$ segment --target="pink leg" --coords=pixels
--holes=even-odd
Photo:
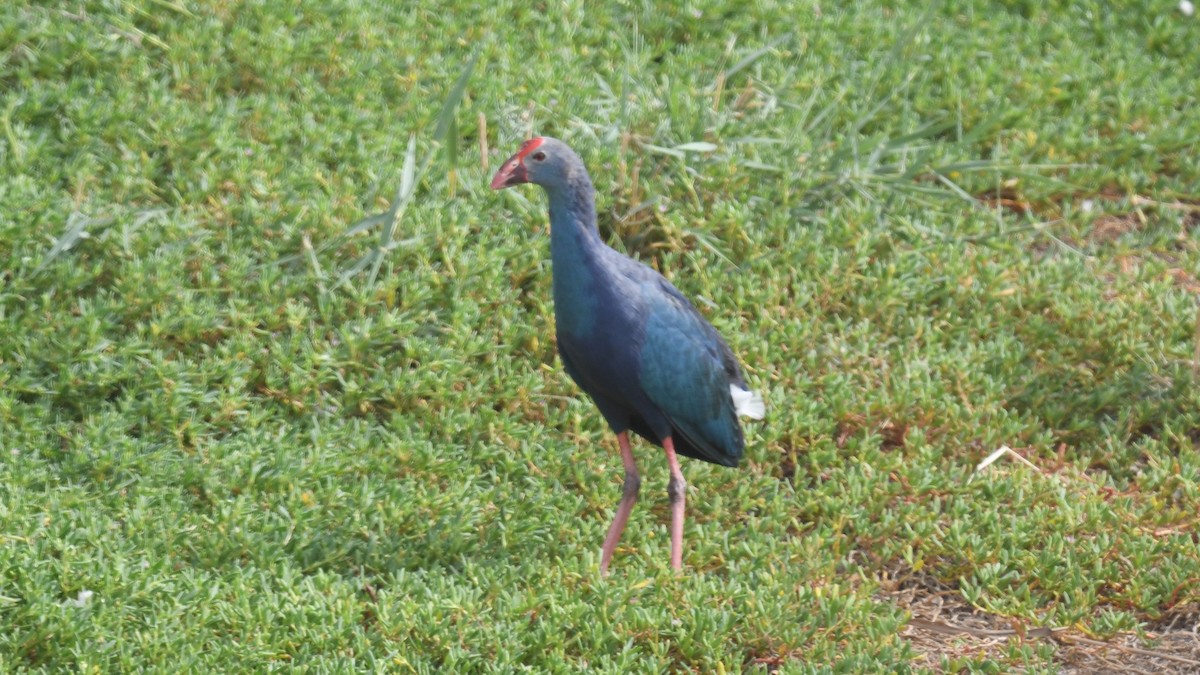
[[[627,431],[617,435],[625,471],[622,497],[616,514],[603,543],[600,571],[602,576],[606,576],[610,562],[634,505],[637,500],[640,487],[640,479],[632,453]]]
[[[677,571],[681,570],[682,562],[682,550],[683,528],[685,512],[685,503],[686,483],[680,468],[673,445],[673,440],[669,437],[663,440],[663,446],[666,452],[670,470],[670,478],[668,484],[668,492],[672,517],[671,526],[671,564],[673,569]]]

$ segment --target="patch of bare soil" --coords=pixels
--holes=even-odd
[[[969,605],[958,590],[929,577],[914,575],[881,592],[880,599],[897,605],[911,614],[911,619],[901,635],[918,655],[915,666],[942,673],[944,659],[986,658],[1005,663],[1010,642],[1043,641],[1053,645],[1059,672],[1068,675],[1107,673],[1144,673],[1167,674],[1200,673],[1200,606],[1172,612],[1171,618],[1147,627],[1144,639],[1132,634],[1123,634],[1106,641],[1091,639],[1075,628],[1032,627],[1019,620],[988,614]]]
[[[1088,238],[1091,242],[1101,244],[1111,243],[1126,234],[1140,229],[1142,222],[1132,213],[1125,214],[1110,214],[1102,215],[1093,222],[1092,230]]]

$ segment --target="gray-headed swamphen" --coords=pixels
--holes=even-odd
[[[548,195],[554,301],[558,350],[568,375],[591,397],[618,438],[625,473],[623,495],[602,547],[601,574],[605,574],[639,492],[640,479],[629,443],[629,430],[664,448],[670,468],[668,488],[671,510],[671,567],[681,569],[686,484],[676,454],[735,468],[743,455],[744,439],[737,415],[760,419],[765,415],[762,397],[748,390],[735,356],[719,334],[669,281],[652,269],[613,250],[602,241],[597,230],[593,185],[581,159],[563,142],[546,136],[528,140],[500,169],[490,185],[494,190],[530,182],[541,186]]]

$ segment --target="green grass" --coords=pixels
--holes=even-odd
[[[1194,360],[1200,216],[1200,25],[1165,3],[947,2],[925,15],[900,2],[839,9],[836,3],[692,3],[680,9],[487,2],[452,10],[340,2],[9,2],[0,13],[0,619],[0,670],[153,671],[714,672],[1054,671],[1073,658],[1062,642],[1013,639],[999,649],[930,649],[904,629],[916,608],[897,592],[937,593],[1003,628],[1050,626],[1099,640],[1152,639],[1199,610],[1200,404]],[[598,578],[598,547],[621,492],[615,440],[556,362],[543,196],[533,189],[490,192],[490,172],[531,132],[563,136],[583,155],[597,183],[602,232],[616,246],[653,263],[705,309],[769,399],[769,420],[747,426],[747,460],[738,471],[692,462],[684,574],[669,572],[664,458],[644,444],[635,448],[647,486],[607,579]],[[1001,444],[1015,448],[1037,468],[1003,458],[977,475],[974,466]]]

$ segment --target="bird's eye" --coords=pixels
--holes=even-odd
[[[544,161],[546,157],[544,152],[539,151],[532,155],[532,158],[536,161]]]

